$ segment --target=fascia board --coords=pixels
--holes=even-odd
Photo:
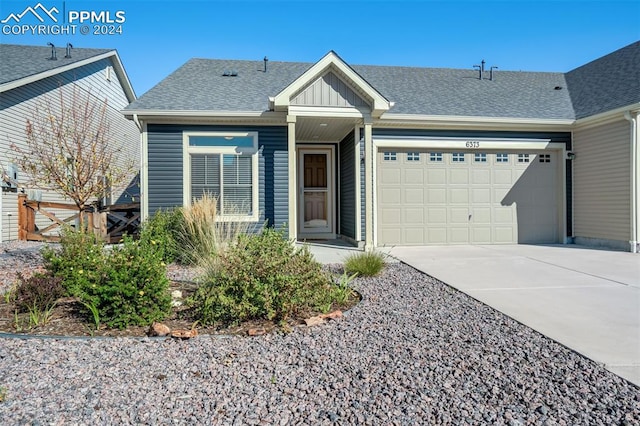
[[[376,122],[380,124],[389,123],[422,123],[426,124],[441,123],[470,123],[475,125],[483,123],[490,124],[512,124],[551,125],[570,126],[574,124],[575,120],[571,119],[548,119],[526,118],[494,117],[470,116],[423,115],[413,114],[394,114],[386,113]]]

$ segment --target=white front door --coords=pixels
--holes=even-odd
[[[298,219],[299,227],[298,233],[301,238],[335,238],[333,207],[334,203],[333,184],[333,148],[299,148],[298,153],[298,160],[299,172],[298,176],[299,194]]]

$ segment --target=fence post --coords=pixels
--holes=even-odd
[[[27,195],[21,192],[18,196],[18,239],[23,241],[27,240],[29,232],[35,232],[35,211],[26,205],[27,199]]]

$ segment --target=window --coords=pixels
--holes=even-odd
[[[420,153],[418,152],[408,152],[407,155],[407,161],[420,161]]]
[[[258,221],[258,137],[257,132],[237,133],[197,133],[185,134],[184,138],[185,152],[185,204],[188,204],[206,194],[216,198],[218,202],[218,213],[222,220],[249,221]]]
[[[509,159],[509,157],[507,153],[500,153],[496,154],[496,162],[499,163],[508,163]]]
[[[486,163],[487,161],[487,154],[485,153],[474,153],[474,161],[477,162]]]
[[[386,161],[396,161],[397,157],[397,156],[396,152],[384,152],[383,155],[383,160]]]
[[[544,163],[550,163],[550,154],[540,154],[539,157],[539,162]]]
[[[443,153],[439,152],[430,152],[429,155],[429,161],[432,162],[442,162],[443,160]]]
[[[530,161],[529,154],[518,154],[518,163],[529,163]]]
[[[463,153],[452,153],[452,160],[454,163],[457,162],[464,162],[465,160],[465,154]]]

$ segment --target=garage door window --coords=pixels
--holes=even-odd
[[[407,155],[407,161],[420,161],[420,153],[418,152],[408,152]]]
[[[487,161],[487,154],[485,153],[475,153],[474,156],[474,162],[479,163],[486,163]]]
[[[530,161],[529,154],[518,154],[518,163],[529,163]]]
[[[550,154],[541,154],[539,157],[539,162],[544,163],[550,163]]]
[[[508,163],[508,154],[504,153],[499,153],[497,154],[496,155],[496,162],[499,163]]]
[[[439,152],[430,152],[429,157],[429,161],[432,162],[442,162],[443,160],[443,153]]]
[[[397,157],[397,156],[396,152],[385,152],[384,151],[383,156],[384,161],[396,161]]]
[[[463,153],[453,153],[452,156],[452,161],[455,163],[461,163],[465,161],[465,154]]]

